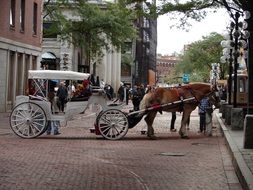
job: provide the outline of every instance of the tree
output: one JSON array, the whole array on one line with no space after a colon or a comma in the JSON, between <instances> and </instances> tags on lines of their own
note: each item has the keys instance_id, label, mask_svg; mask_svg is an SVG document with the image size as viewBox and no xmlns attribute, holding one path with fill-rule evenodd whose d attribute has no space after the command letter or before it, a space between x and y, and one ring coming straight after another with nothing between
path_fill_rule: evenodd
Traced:
<instances>
[{"instance_id":1,"label":"tree","mask_svg":"<svg viewBox=\"0 0 253 190\"><path fill-rule=\"evenodd\" d=\"M66 40L70 43L74 44L75 46L82 47L85 49L87 60L89 61L93 58L103 56L103 50L111 50L111 46L116 47L117 50L119 50L123 43L128 40L136 37L136 30L133 24L133 20L135 17L134 12L126 7L125 5L120 3L116 4L108 3L100 5L86 2L87 1L78 1L78 0L70 2L66 0L58 0L54 3L47 3L45 8L48 16L51 20L56 21L49 30L45 31L48 33L52 32L53 33L57 32L63 40ZM79 19L70 19L64 15L64 10L71 10L73 16Z\"/></svg>"},{"instance_id":2,"label":"tree","mask_svg":"<svg viewBox=\"0 0 253 190\"><path fill-rule=\"evenodd\" d=\"M196 81L209 82L210 76L211 64L214 63L218 63L220 59L222 52L222 46L221 48L220 43L223 39L223 38L220 34L216 33L212 33L208 36L204 36L201 40L194 42L188 46L188 48L182 56L181 54L181 58L178 64L176 65L175 70L175 75L178 76L182 76L183 73L186 73L190 74L190 80L192 81ZM225 79L224 78L226 74L228 65L227 64L223 64L222 66L221 64L221 79Z\"/></svg>"}]
</instances>

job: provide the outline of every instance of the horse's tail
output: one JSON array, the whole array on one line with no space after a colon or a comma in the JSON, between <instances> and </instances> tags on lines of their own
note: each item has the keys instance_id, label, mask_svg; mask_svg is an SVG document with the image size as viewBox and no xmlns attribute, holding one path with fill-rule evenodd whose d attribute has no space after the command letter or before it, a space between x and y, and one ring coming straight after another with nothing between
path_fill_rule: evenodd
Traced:
<instances>
[{"instance_id":1,"label":"horse's tail","mask_svg":"<svg viewBox=\"0 0 253 190\"><path fill-rule=\"evenodd\" d=\"M146 108L145 96L144 96L140 103L140 110L141 110Z\"/></svg>"},{"instance_id":2,"label":"horse's tail","mask_svg":"<svg viewBox=\"0 0 253 190\"><path fill-rule=\"evenodd\" d=\"M143 98L140 103L140 110L144 110L150 106L149 104L150 100L150 95L149 94L145 94ZM144 112L139 113L139 116L143 116L142 117L146 114L148 113L146 111L142 111Z\"/></svg>"}]
</instances>

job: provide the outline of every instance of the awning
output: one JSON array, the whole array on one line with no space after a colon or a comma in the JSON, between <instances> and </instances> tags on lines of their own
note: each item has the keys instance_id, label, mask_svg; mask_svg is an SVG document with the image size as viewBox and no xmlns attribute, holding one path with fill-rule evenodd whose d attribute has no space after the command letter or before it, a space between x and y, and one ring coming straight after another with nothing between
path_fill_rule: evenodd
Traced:
<instances>
[{"instance_id":1,"label":"awning","mask_svg":"<svg viewBox=\"0 0 253 190\"><path fill-rule=\"evenodd\" d=\"M42 59L56 59L56 57L53 53L47 52L42 54Z\"/></svg>"}]
</instances>

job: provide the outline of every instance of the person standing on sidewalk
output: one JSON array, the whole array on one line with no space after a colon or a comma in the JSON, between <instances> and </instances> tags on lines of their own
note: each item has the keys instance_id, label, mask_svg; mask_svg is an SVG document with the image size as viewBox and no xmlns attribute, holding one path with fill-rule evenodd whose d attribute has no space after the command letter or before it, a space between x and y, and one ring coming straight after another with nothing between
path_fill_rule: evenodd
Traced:
<instances>
[{"instance_id":1,"label":"person standing on sidewalk","mask_svg":"<svg viewBox=\"0 0 253 190\"><path fill-rule=\"evenodd\" d=\"M200 126L198 127L200 127L198 132L201 133L206 131L206 112L207 108L210 108L211 107L207 97L203 98L200 102L199 107L199 122L200 120L199 124Z\"/></svg>"},{"instance_id":2,"label":"person standing on sidewalk","mask_svg":"<svg viewBox=\"0 0 253 190\"><path fill-rule=\"evenodd\" d=\"M54 135L58 135L61 133L59 131L60 121L56 120L51 120L53 121L48 121L47 135L54 134Z\"/></svg>"}]
</instances>

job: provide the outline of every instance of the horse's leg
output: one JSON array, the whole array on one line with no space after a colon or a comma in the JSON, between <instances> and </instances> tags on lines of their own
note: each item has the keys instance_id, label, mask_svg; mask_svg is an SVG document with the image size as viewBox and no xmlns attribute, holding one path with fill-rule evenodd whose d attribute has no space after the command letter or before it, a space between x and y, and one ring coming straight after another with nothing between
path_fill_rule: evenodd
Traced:
<instances>
[{"instance_id":1,"label":"horse's leg","mask_svg":"<svg viewBox=\"0 0 253 190\"><path fill-rule=\"evenodd\" d=\"M188 138L188 136L186 132L186 127L188 123L188 120L190 116L191 112L187 111L185 111L184 110L183 115L181 122L181 126L179 132L179 133L182 139L183 138Z\"/></svg>"},{"instance_id":2,"label":"horse's leg","mask_svg":"<svg viewBox=\"0 0 253 190\"><path fill-rule=\"evenodd\" d=\"M190 114L189 116L186 124L187 130L190 130L189 126L190 122Z\"/></svg>"},{"instance_id":3,"label":"horse's leg","mask_svg":"<svg viewBox=\"0 0 253 190\"><path fill-rule=\"evenodd\" d=\"M157 112L156 111L152 111L148 113L144 120L146 121L148 129L147 132L147 136L152 139L156 139L155 135L154 134L154 130L152 124L153 126L153 122L156 116Z\"/></svg>"}]
</instances>

